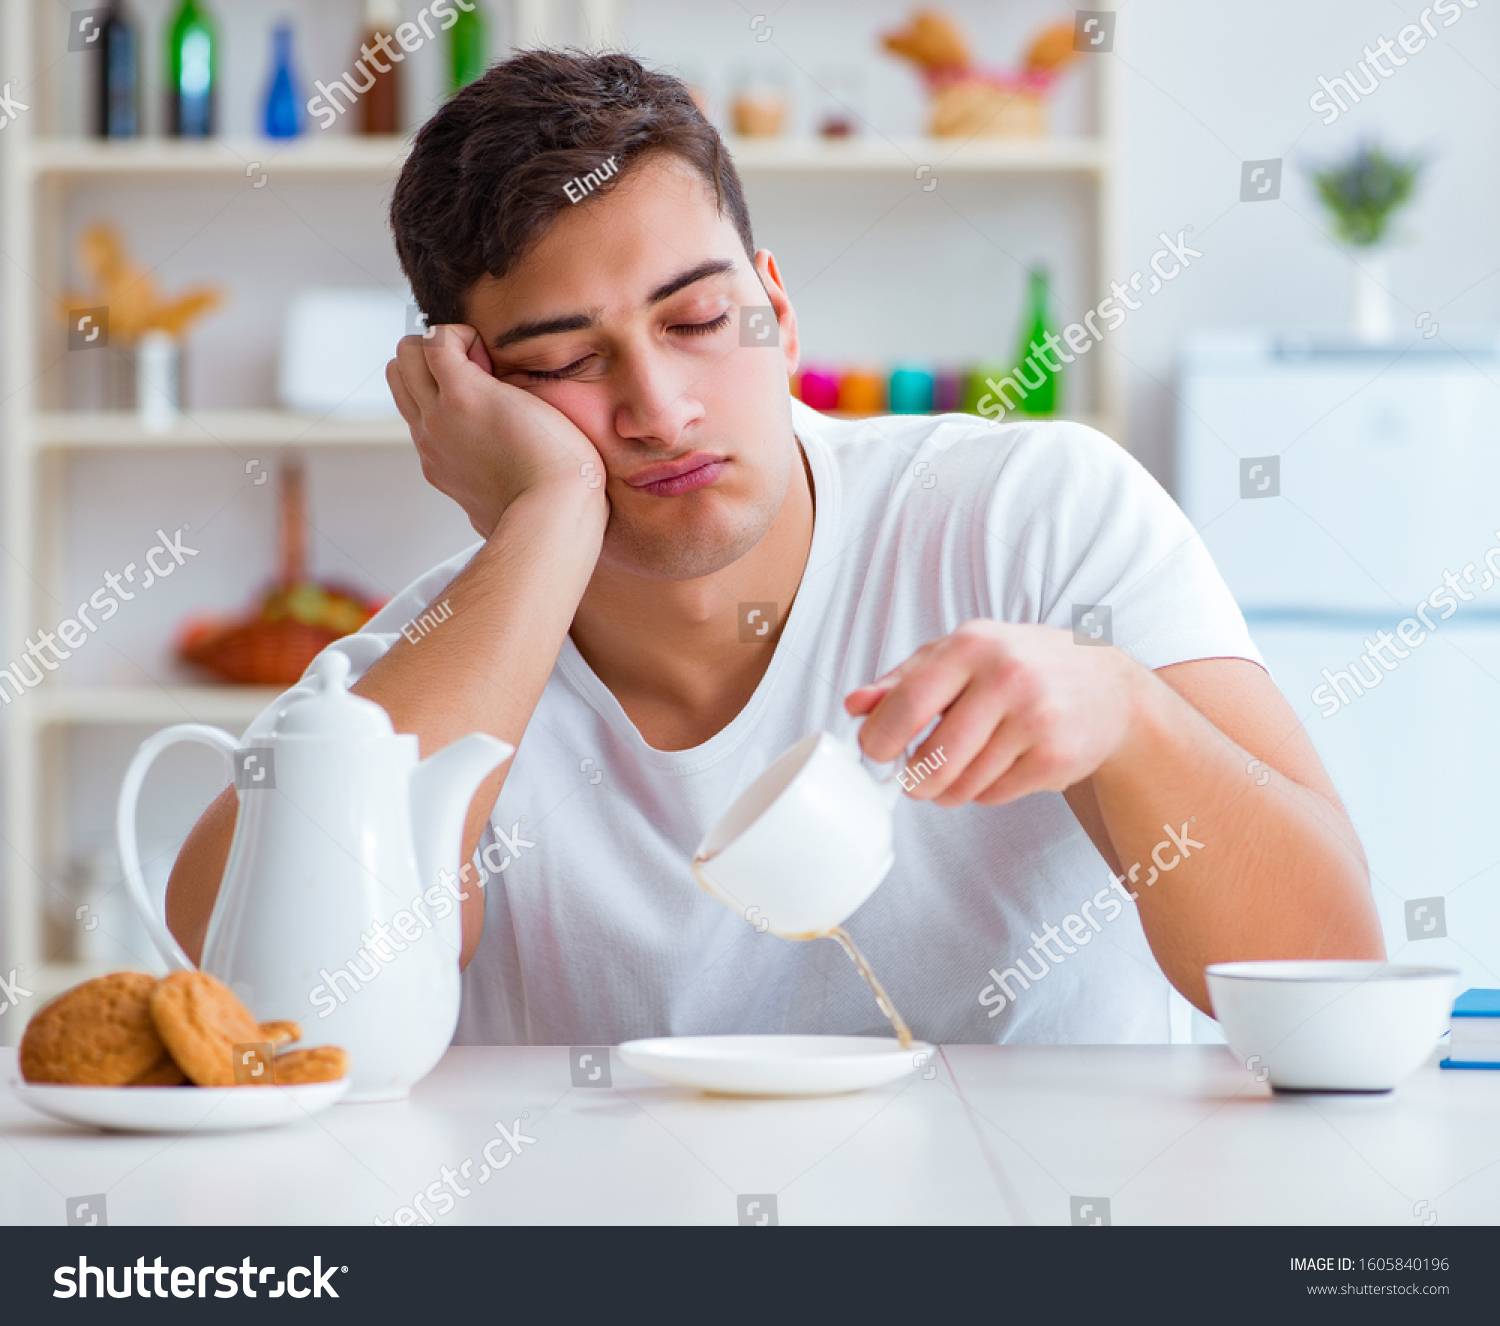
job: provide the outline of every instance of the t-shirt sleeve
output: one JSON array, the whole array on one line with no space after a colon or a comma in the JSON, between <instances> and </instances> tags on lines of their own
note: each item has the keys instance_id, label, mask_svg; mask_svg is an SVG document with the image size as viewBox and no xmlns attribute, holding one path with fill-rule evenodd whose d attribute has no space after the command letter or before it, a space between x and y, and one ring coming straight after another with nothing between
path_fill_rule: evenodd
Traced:
<instances>
[{"instance_id":1,"label":"t-shirt sleeve","mask_svg":"<svg viewBox=\"0 0 1500 1326\"><path fill-rule=\"evenodd\" d=\"M370 666L387 652L401 634L442 592L484 545L476 543L418 578L394 597L359 631L335 641L317 656L335 651L343 653L350 661L349 684L356 682ZM310 680L311 664L300 681L280 695L255 718L246 730L243 741L269 736L279 713L292 700L313 693L316 685Z\"/></svg>"},{"instance_id":2,"label":"t-shirt sleeve","mask_svg":"<svg viewBox=\"0 0 1500 1326\"><path fill-rule=\"evenodd\" d=\"M978 489L985 519L974 522L979 546L974 549L982 593L997 620L1034 622L1083 632L1081 638L1106 639L1151 669L1194 659L1237 656L1265 666L1239 609L1193 525L1168 494L1138 462L1108 437L1079 423L1016 425L1017 435L1001 453Z\"/></svg>"}]
</instances>

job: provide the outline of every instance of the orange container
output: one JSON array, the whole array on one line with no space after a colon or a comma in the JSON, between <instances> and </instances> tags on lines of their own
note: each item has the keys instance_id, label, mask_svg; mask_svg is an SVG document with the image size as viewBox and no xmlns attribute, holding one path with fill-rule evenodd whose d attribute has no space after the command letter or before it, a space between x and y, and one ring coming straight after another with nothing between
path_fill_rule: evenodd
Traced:
<instances>
[{"instance_id":1,"label":"orange container","mask_svg":"<svg viewBox=\"0 0 1500 1326\"><path fill-rule=\"evenodd\" d=\"M838 408L841 412L860 415L880 414L885 408L885 380L883 374L861 370L855 370L844 374L840 382Z\"/></svg>"}]
</instances>

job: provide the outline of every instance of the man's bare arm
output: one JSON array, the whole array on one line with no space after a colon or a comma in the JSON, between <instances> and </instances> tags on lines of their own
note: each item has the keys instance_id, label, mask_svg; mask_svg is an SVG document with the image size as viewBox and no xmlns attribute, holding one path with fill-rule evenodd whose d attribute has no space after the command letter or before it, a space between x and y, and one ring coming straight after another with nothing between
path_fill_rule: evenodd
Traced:
<instances>
[{"instance_id":1,"label":"man's bare arm","mask_svg":"<svg viewBox=\"0 0 1500 1326\"><path fill-rule=\"evenodd\" d=\"M894 759L936 716L942 719L911 759L945 751L942 766L909 793L941 805L1000 805L1041 789L1062 792L1114 871L1135 872L1124 886L1138 896L1140 919L1157 961L1179 991L1206 1011L1205 964L1228 959L1287 957L1377 958L1385 951L1359 841L1294 714L1264 671L1247 660L1228 658L1189 661L1151 672L1117 648L1078 648L1068 630L978 619L923 647L891 673L845 699L851 714L868 714L859 742L874 759Z\"/></svg>"},{"instance_id":2,"label":"man's bare arm","mask_svg":"<svg viewBox=\"0 0 1500 1326\"><path fill-rule=\"evenodd\" d=\"M417 734L423 758L470 732L483 731L519 746L597 561L608 512L604 490L579 476L587 456L602 471L598 454L567 420L535 397L491 379L469 328L444 328L454 339L434 345L409 337L387 376L417 445L428 480L460 502L487 543L440 597L448 601L452 618L414 644L403 637L352 688L386 708L397 731ZM221 794L195 825L174 865L167 896L167 923L191 958L199 958L234 830L238 800L232 787ZM488 777L470 804L462 860L470 860L510 765ZM471 886L463 906L463 964L471 958L482 932L483 894Z\"/></svg>"}]
</instances>

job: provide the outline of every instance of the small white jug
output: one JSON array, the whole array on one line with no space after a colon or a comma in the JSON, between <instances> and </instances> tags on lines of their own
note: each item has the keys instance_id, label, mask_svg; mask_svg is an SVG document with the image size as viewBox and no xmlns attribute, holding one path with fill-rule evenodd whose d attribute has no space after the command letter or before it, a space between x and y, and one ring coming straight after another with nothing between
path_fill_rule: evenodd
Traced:
<instances>
[{"instance_id":1,"label":"small white jug","mask_svg":"<svg viewBox=\"0 0 1500 1326\"><path fill-rule=\"evenodd\" d=\"M741 795L700 844L693 861L694 876L705 889L758 928L785 938L808 939L827 936L867 899L893 865L893 813L901 788L896 776L877 782L854 746L825 732L806 736L778 758Z\"/></svg>"}]
</instances>

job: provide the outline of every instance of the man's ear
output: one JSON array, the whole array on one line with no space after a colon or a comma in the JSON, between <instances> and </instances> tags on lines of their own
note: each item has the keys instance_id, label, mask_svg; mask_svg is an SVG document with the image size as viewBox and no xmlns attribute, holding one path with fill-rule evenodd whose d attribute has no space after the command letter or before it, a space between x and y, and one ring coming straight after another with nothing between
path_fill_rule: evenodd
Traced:
<instances>
[{"instance_id":1,"label":"man's ear","mask_svg":"<svg viewBox=\"0 0 1500 1326\"><path fill-rule=\"evenodd\" d=\"M779 338L789 378L796 373L800 358L800 344L796 314L782 282L774 257L769 250L761 249L754 256L754 267L778 320Z\"/></svg>"}]
</instances>

